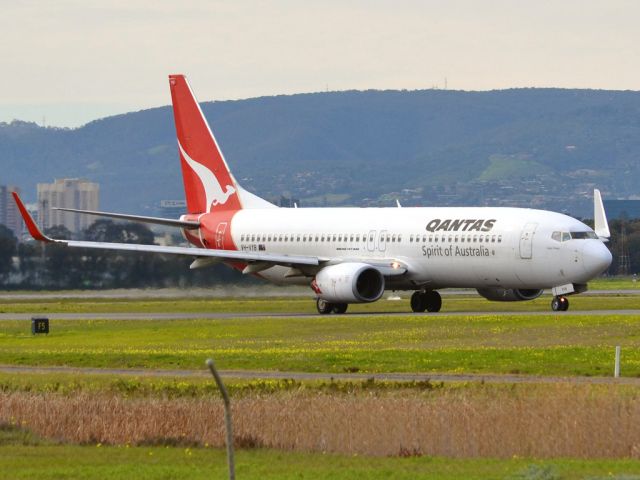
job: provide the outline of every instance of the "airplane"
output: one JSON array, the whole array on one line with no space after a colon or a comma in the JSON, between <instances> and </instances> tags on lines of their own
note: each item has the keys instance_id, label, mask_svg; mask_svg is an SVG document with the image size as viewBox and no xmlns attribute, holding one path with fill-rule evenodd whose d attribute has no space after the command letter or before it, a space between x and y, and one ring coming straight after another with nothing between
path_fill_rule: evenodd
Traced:
<instances>
[{"instance_id":1,"label":"airplane","mask_svg":"<svg viewBox=\"0 0 640 480\"><path fill-rule=\"evenodd\" d=\"M179 219L173 219L63 208L59 210L174 227L179 228L191 247L126 244L54 239L43 234L15 192L14 198L30 233L37 240L71 247L161 253L196 257L189 268L200 268L219 262L277 284L310 286L315 295L317 311L321 314L345 313L349 304L376 302L388 290L413 292L410 302L412 312L439 312L442 305L441 288L472 288L489 301L527 301L539 297L545 289L552 289L551 310L566 311L570 305L567 296L587 291L587 282L604 272L613 259L605 244L610 234L600 192L594 191L594 229L571 217L555 212L525 208L459 207L402 207L398 201L394 208L280 208L242 188L233 175L185 76L169 75L169 81L187 210Z\"/></svg>"}]
</instances>

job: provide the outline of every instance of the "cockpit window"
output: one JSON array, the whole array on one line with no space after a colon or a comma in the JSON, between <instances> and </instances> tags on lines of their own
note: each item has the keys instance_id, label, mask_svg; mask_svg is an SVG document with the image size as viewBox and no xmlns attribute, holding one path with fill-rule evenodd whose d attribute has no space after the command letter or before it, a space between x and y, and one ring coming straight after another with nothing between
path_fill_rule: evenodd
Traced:
<instances>
[{"instance_id":1,"label":"cockpit window","mask_svg":"<svg viewBox=\"0 0 640 480\"><path fill-rule=\"evenodd\" d=\"M570 232L571 238L574 239L596 239L598 238L594 231L584 231L582 232Z\"/></svg>"},{"instance_id":2,"label":"cockpit window","mask_svg":"<svg viewBox=\"0 0 640 480\"><path fill-rule=\"evenodd\" d=\"M568 241L572 239L598 239L597 235L593 231L571 232L559 232L557 231L552 233L551 238L556 241L560 242L564 242Z\"/></svg>"}]
</instances>

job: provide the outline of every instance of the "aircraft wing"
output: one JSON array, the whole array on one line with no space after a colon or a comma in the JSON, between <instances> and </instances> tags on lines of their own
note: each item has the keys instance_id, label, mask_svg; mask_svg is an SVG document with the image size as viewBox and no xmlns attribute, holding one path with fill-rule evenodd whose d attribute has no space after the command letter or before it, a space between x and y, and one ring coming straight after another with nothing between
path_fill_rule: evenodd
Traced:
<instances>
[{"instance_id":1,"label":"aircraft wing","mask_svg":"<svg viewBox=\"0 0 640 480\"><path fill-rule=\"evenodd\" d=\"M13 196L29 232L34 239L47 243L63 244L72 248L84 248L123 251L145 252L176 255L181 255L204 258L214 258L223 261L234 261L246 263L256 267L248 268L246 272L259 271L274 265L279 265L292 267L319 266L332 263L331 259L322 257L298 255L279 254L263 252L247 252L228 250L198 248L120 243L67 240L54 239L45 235L39 228L16 193L12 192ZM385 276L401 275L407 272L407 266L400 262L392 259L372 259L368 261L360 259L355 261L367 263L377 269ZM115 218L140 220L140 217L121 214L108 214ZM141 217L154 219L154 223L158 223L156 217ZM106 212L90 212L94 214L103 214ZM184 228L193 228L193 226L184 225ZM70 209L64 209L68 211L77 211ZM180 222L184 223L196 223L194 222ZM344 259L340 261L350 261Z\"/></svg>"},{"instance_id":2,"label":"aircraft wing","mask_svg":"<svg viewBox=\"0 0 640 480\"><path fill-rule=\"evenodd\" d=\"M188 229L198 229L200 225L199 222L170 219L154 217L125 214L75 209L68 208L52 207L56 210L79 213L83 214L113 218L119 219L167 226L171 226Z\"/></svg>"},{"instance_id":3,"label":"aircraft wing","mask_svg":"<svg viewBox=\"0 0 640 480\"><path fill-rule=\"evenodd\" d=\"M297 266L316 266L327 260L311 256L276 254L261 252L247 252L189 247L172 247L152 245L85 241L65 240L53 239L43 234L26 209L22 201L16 193L12 192L14 198L29 232L34 239L47 243L54 243L63 244L69 247L127 251L145 252L202 257L218 258L223 261L256 262L266 262L274 265Z\"/></svg>"}]
</instances>

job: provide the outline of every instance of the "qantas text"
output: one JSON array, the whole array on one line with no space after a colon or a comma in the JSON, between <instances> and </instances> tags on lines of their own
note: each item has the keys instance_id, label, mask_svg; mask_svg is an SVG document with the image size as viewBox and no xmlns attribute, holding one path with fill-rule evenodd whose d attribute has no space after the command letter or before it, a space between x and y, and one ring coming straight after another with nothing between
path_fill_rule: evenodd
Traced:
<instances>
[{"instance_id":1,"label":"qantas text","mask_svg":"<svg viewBox=\"0 0 640 480\"><path fill-rule=\"evenodd\" d=\"M497 219L490 219L486 220L482 219L447 219L443 220L439 219L433 219L426 225L426 230L431 232L444 231L479 231L486 232L491 231Z\"/></svg>"}]
</instances>

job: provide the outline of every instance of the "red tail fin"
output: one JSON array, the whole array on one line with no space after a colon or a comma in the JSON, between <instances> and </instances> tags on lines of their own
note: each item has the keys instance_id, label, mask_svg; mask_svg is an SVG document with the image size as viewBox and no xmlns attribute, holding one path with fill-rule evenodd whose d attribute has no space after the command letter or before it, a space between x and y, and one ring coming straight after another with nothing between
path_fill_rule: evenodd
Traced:
<instances>
[{"instance_id":1,"label":"red tail fin","mask_svg":"<svg viewBox=\"0 0 640 480\"><path fill-rule=\"evenodd\" d=\"M170 75L169 78L173 109L180 154L183 179L187 203L188 213L204 213L213 210L238 210L242 208L238 192L238 186L226 163L225 159L184 75Z\"/></svg>"}]
</instances>

